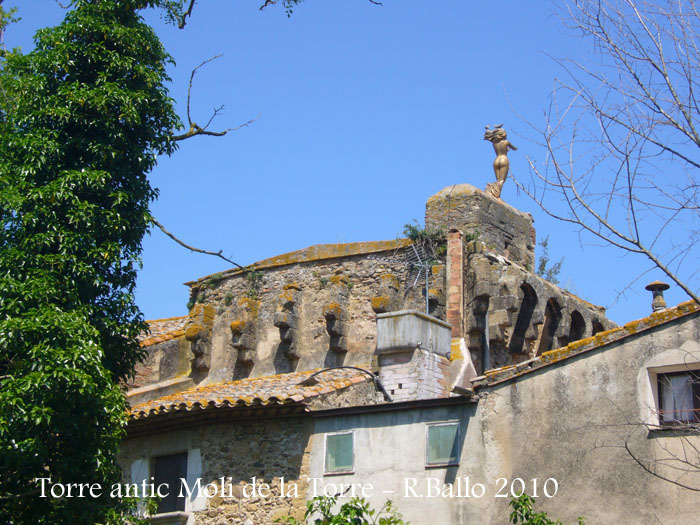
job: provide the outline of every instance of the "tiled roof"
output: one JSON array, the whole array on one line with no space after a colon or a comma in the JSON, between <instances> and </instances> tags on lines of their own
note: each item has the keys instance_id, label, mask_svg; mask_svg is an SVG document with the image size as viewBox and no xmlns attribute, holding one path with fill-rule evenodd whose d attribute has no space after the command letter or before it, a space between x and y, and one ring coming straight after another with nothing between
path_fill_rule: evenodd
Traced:
<instances>
[{"instance_id":1,"label":"tiled roof","mask_svg":"<svg viewBox=\"0 0 700 525\"><path fill-rule=\"evenodd\" d=\"M283 254L259 261L248 266L243 270L236 268L222 272L218 275L225 276L234 275L252 269L258 270L298 263L352 256L399 249L407 247L413 242L409 239L403 238L393 240L330 244L323 244L315 245L299 250ZM205 280L213 275L209 275L184 284L192 285Z\"/></svg>"},{"instance_id":2,"label":"tiled roof","mask_svg":"<svg viewBox=\"0 0 700 525\"><path fill-rule=\"evenodd\" d=\"M315 376L309 385L300 384L321 369L252 378L191 388L171 395L136 405L131 409L130 418L141 419L160 414L197 410L205 410L226 407L241 407L283 405L301 403L321 395L331 393L368 380L369 376L353 369L333 369L322 372Z\"/></svg>"},{"instance_id":3,"label":"tiled roof","mask_svg":"<svg viewBox=\"0 0 700 525\"><path fill-rule=\"evenodd\" d=\"M566 346L546 352L535 358L517 364L486 371L484 375L473 382L476 387L494 385L534 371L580 354L585 353L616 342L636 334L684 317L700 311L700 306L693 301L688 301L675 307L656 312L647 317L627 323L624 326L601 332L591 337L570 343Z\"/></svg>"},{"instance_id":4,"label":"tiled roof","mask_svg":"<svg viewBox=\"0 0 700 525\"><path fill-rule=\"evenodd\" d=\"M151 333L143 333L139 338L140 345L143 347L162 342L184 335L184 327L187 320L187 316L174 317L147 321Z\"/></svg>"}]
</instances>

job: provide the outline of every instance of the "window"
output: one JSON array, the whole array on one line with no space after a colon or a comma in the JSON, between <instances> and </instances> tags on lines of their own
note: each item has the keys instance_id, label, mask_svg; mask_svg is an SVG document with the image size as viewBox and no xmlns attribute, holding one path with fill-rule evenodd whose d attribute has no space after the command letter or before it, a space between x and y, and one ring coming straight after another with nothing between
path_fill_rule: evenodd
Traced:
<instances>
[{"instance_id":1,"label":"window","mask_svg":"<svg viewBox=\"0 0 700 525\"><path fill-rule=\"evenodd\" d=\"M343 433L326 434L325 461L325 473L329 474L352 473L354 469L354 437L353 432L345 432Z\"/></svg>"},{"instance_id":2,"label":"window","mask_svg":"<svg viewBox=\"0 0 700 525\"><path fill-rule=\"evenodd\" d=\"M426 448L426 466L438 466L457 465L459 461L459 422L445 422L447 423L432 424L427 427Z\"/></svg>"},{"instance_id":3,"label":"window","mask_svg":"<svg viewBox=\"0 0 700 525\"><path fill-rule=\"evenodd\" d=\"M685 371L670 373L658 373L657 378L658 382L659 420L660 425L665 426L681 425L700 422L700 371Z\"/></svg>"},{"instance_id":4,"label":"window","mask_svg":"<svg viewBox=\"0 0 700 525\"><path fill-rule=\"evenodd\" d=\"M187 452L153 458L154 485L157 486L164 483L168 485L168 495L159 502L157 513L162 513L180 511L185 511L185 497L179 497L181 485L181 478L186 479L187 475L187 463L188 455Z\"/></svg>"}]
</instances>

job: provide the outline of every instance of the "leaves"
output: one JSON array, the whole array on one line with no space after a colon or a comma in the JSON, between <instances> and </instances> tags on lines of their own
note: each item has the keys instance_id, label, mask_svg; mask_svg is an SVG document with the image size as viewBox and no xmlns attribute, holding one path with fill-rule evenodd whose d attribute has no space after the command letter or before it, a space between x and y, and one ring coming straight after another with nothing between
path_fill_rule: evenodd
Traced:
<instances>
[{"instance_id":1,"label":"leaves","mask_svg":"<svg viewBox=\"0 0 700 525\"><path fill-rule=\"evenodd\" d=\"M536 275L554 284L558 284L559 282L558 277L561 271L564 259L563 257L554 263L550 264L550 258L548 248L549 236L547 236L538 243L541 248L541 253L537 264Z\"/></svg>"},{"instance_id":2,"label":"leaves","mask_svg":"<svg viewBox=\"0 0 700 525\"><path fill-rule=\"evenodd\" d=\"M512 499L509 504L513 509L509 516L510 522L515 525L565 525L560 521L550 519L545 512L534 512L533 507L534 503L534 499L525 493L522 493L521 495ZM577 521L578 525L585 525L585 519L580 516Z\"/></svg>"},{"instance_id":3,"label":"leaves","mask_svg":"<svg viewBox=\"0 0 700 525\"><path fill-rule=\"evenodd\" d=\"M51 477L53 483L100 483L103 487L122 479L115 459L125 426L126 404L121 386L143 354L135 338L146 326L133 298L142 237L150 225L149 203L157 196L146 177L160 154L171 154L176 148L169 135L180 124L165 86L168 80L164 67L171 61L153 31L143 23L136 10L146 3L123 0L75 0L62 25L37 32L35 50L25 56L13 51L0 58L0 335L0 511L0 521L21 523L119 523L119 514L134 504L108 498L37 498L37 477Z\"/></svg>"},{"instance_id":4,"label":"leaves","mask_svg":"<svg viewBox=\"0 0 700 525\"><path fill-rule=\"evenodd\" d=\"M275 522L284 522L294 525L304 525L304 523L311 523L315 525L341 525L345 524L360 525L408 525L401 517L391 501L387 501L379 510L372 509L369 504L364 498L354 497L340 507L337 512L332 511L337 502L337 497L327 496L317 496L307 503L307 508L303 523L292 517L279 518ZM315 519L314 515L321 515Z\"/></svg>"}]
</instances>

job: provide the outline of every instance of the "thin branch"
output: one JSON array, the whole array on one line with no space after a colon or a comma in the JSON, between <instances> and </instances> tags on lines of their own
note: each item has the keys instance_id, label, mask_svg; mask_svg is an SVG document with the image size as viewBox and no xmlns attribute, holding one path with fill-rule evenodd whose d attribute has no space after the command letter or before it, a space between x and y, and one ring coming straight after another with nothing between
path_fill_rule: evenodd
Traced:
<instances>
[{"instance_id":1,"label":"thin branch","mask_svg":"<svg viewBox=\"0 0 700 525\"><path fill-rule=\"evenodd\" d=\"M171 137L171 140L178 141L187 139L198 135L213 136L223 136L232 131L235 131L248 126L255 122L260 116L260 114L257 115L246 122L238 126L226 129L222 131L216 132L209 131L205 128L198 126L195 122L191 125L189 130L185 133L180 135L175 135ZM215 110L215 114L210 121L216 116L221 108L219 110Z\"/></svg>"},{"instance_id":2,"label":"thin branch","mask_svg":"<svg viewBox=\"0 0 700 525\"><path fill-rule=\"evenodd\" d=\"M18 494L0 495L0 501L3 501L18 498L30 496L37 494L41 491L37 488L38 489L34 489Z\"/></svg>"},{"instance_id":3,"label":"thin branch","mask_svg":"<svg viewBox=\"0 0 700 525\"><path fill-rule=\"evenodd\" d=\"M246 270L246 268L240 265L234 261L222 255L222 250L215 252L210 251L201 249L188 245L166 229L162 224L153 217L151 217L151 222L155 225L165 234L173 240L185 248L193 252L201 253L218 257L237 267L242 270Z\"/></svg>"},{"instance_id":4,"label":"thin branch","mask_svg":"<svg viewBox=\"0 0 700 525\"><path fill-rule=\"evenodd\" d=\"M190 2L188 8L183 14L178 22L178 27L179 29L183 29L185 27L187 18L191 16L192 11L196 2L196 0L190 0Z\"/></svg>"},{"instance_id":5,"label":"thin branch","mask_svg":"<svg viewBox=\"0 0 700 525\"><path fill-rule=\"evenodd\" d=\"M222 131L209 131L208 128L215 118L221 114L224 108L224 105L215 108L210 118L204 126L200 126L192 119L191 112L191 99L193 83L196 74L200 68L224 55L219 54L204 61L192 70L188 85L187 95L186 114L189 127L188 131L182 134L170 136L172 141L179 141L200 135L221 137L225 135L229 132L238 130L255 122L260 116L260 114L244 123L235 127L229 128Z\"/></svg>"},{"instance_id":6,"label":"thin branch","mask_svg":"<svg viewBox=\"0 0 700 525\"><path fill-rule=\"evenodd\" d=\"M644 470L648 473L658 478L668 482L685 489L697 492L700 492L700 488L698 488L683 484L678 481L662 475L642 462L629 448L628 440L626 440L624 444L624 448L632 459Z\"/></svg>"}]
</instances>

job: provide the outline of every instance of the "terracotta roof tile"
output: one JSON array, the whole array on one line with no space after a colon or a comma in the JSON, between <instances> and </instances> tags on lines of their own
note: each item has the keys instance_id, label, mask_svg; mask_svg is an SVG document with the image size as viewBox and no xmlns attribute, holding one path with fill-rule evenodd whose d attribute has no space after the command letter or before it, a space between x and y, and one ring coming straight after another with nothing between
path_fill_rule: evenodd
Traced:
<instances>
[{"instance_id":1,"label":"terracotta roof tile","mask_svg":"<svg viewBox=\"0 0 700 525\"><path fill-rule=\"evenodd\" d=\"M184 335L184 327L188 317L186 316L174 317L147 321L149 326L150 332L141 334L138 338L141 346L144 347L170 340Z\"/></svg>"},{"instance_id":2,"label":"terracotta roof tile","mask_svg":"<svg viewBox=\"0 0 700 525\"><path fill-rule=\"evenodd\" d=\"M322 369L246 379L197 387L133 406L129 415L133 419L141 419L160 414L201 409L209 409L226 407L265 406L299 403L317 396L334 392L369 379L367 375L352 369L335 369L322 372L315 376L312 385L300 384Z\"/></svg>"}]
</instances>

